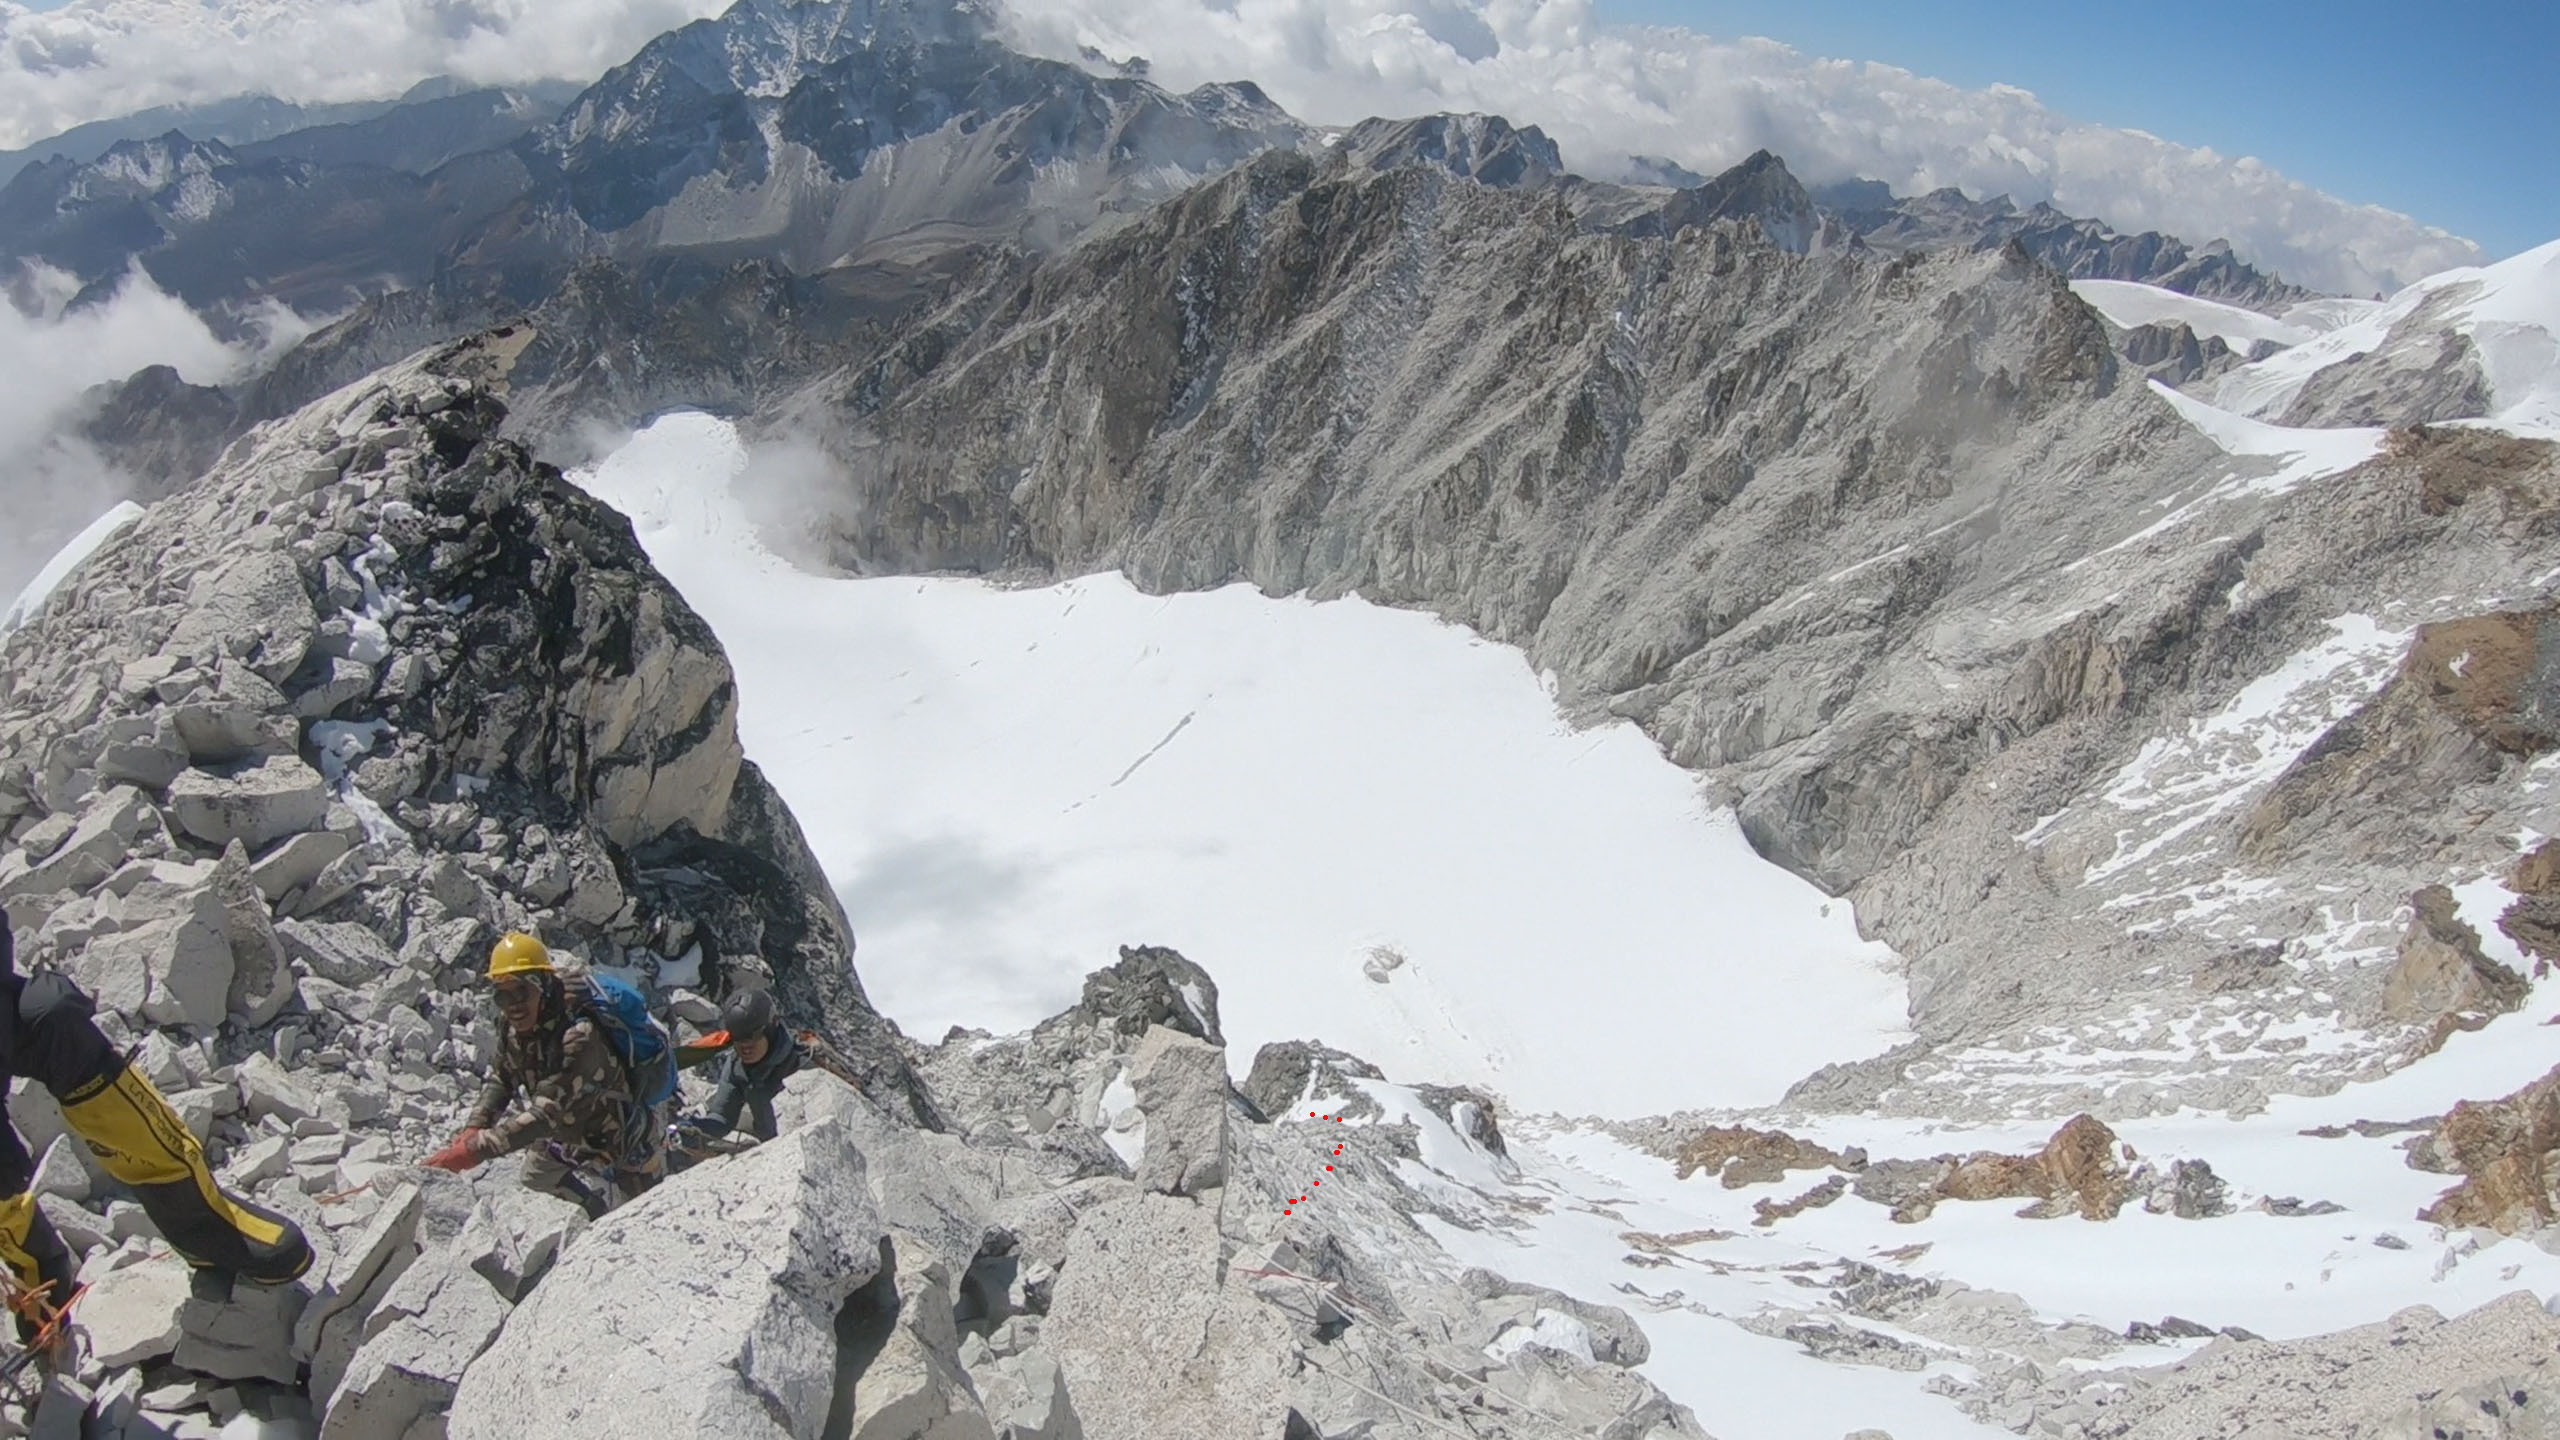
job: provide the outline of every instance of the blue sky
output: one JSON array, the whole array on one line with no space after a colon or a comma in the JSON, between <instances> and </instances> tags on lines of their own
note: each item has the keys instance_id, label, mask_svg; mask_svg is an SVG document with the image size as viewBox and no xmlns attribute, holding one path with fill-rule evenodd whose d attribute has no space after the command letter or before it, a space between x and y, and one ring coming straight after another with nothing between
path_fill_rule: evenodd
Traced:
<instances>
[{"instance_id":1,"label":"blue sky","mask_svg":"<svg viewBox=\"0 0 2560 1440\"><path fill-rule=\"evenodd\" d=\"M2105 6L2053 0L1596 0L1606 19L1681 26L1719 36L1764 35L1813 54L1886 62L1972 89L1999 81L2032 91L2048 106L2076 119L2148 131L2170 141L2259 158L2290 176L2346 199L2383 205L2475 239L2498 258L2560 237L2560 0L2239 0L2209 7Z\"/></svg>"}]
</instances>

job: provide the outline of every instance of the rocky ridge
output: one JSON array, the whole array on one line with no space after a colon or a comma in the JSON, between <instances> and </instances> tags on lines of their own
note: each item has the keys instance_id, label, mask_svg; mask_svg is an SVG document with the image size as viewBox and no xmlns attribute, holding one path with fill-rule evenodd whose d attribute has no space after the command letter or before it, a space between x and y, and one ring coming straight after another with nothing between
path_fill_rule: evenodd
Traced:
<instances>
[{"instance_id":1,"label":"rocky ridge","mask_svg":"<svg viewBox=\"0 0 2560 1440\"><path fill-rule=\"evenodd\" d=\"M819 436L847 479L815 517L849 568L1052 575L1118 568L1149 589L1231 584L1425 607L1525 650L1575 714L1632 718L1732 802L1761 853L1857 903L1861 923L1909 958L1921 1048L1807 1086L1803 1103L1931 1114L2133 1115L2188 1102L2229 1109L2387 1069L2436 1026L2384 1002L2404 917L2323 917L2342 847L2359 890L2401 898L2505 872L2548 801L2524 751L2479 747L2398 813L2356 804L2335 758L2367 716L2408 627L2459 626L2530 600L2554 562L2551 447L2468 429L2397 433L2368 460L2320 467L2222 449L2114 353L2104 322L2026 254L1791 254L1750 223L1714 222L1662 237L1588 227L1558 192L1484 187L1418 167L1370 174L1272 153L1064 256L959 287L875 360L819 381L763 422L775 437ZM2272 702L2289 716L2275 737L2225 746L2217 715ZM2268 1026L2326 1019L2362 1037L2313 1055ZM2283 844L2277 812L2301 801L2322 813L2318 843Z\"/></svg>"}]
</instances>

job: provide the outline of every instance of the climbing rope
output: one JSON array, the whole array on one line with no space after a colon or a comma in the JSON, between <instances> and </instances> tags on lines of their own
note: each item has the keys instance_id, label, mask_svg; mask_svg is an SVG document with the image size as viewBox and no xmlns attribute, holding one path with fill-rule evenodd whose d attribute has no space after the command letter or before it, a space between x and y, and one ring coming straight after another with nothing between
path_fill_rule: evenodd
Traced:
<instances>
[{"instance_id":1,"label":"climbing rope","mask_svg":"<svg viewBox=\"0 0 2560 1440\"><path fill-rule=\"evenodd\" d=\"M72 1310L89 1288L84 1284L77 1287L59 1306L48 1304L36 1288L23 1286L9 1276L4 1303L11 1314L30 1325L35 1333L17 1353L0 1362L0 1383L13 1383L29 1366L43 1360L57 1373L71 1368L73 1337L69 1324Z\"/></svg>"}]
</instances>

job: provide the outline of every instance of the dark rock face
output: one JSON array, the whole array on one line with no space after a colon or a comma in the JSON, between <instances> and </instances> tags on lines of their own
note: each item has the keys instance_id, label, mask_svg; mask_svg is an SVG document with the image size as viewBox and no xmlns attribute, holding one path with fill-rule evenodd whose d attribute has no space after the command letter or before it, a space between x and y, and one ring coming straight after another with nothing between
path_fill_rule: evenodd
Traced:
<instances>
[{"instance_id":1,"label":"dark rock face","mask_svg":"<svg viewBox=\"0 0 2560 1440\"><path fill-rule=\"evenodd\" d=\"M0 151L0 184L5 184L36 162L63 158L83 164L107 153L119 141L143 141L177 130L204 141L222 141L227 146L243 146L319 126L346 126L383 115L398 103L391 100L358 100L337 105L301 105L269 95L240 95L199 105L159 105L111 120L96 120L14 151ZM419 88L431 91L435 81Z\"/></svg>"},{"instance_id":2,"label":"dark rock face","mask_svg":"<svg viewBox=\"0 0 2560 1440\"><path fill-rule=\"evenodd\" d=\"M238 406L232 396L218 387L191 385L169 366L156 365L92 390L79 432L114 467L133 482L133 498L147 504L191 483L209 467L238 423Z\"/></svg>"},{"instance_id":3,"label":"dark rock face","mask_svg":"<svg viewBox=\"0 0 2560 1440\"><path fill-rule=\"evenodd\" d=\"M1225 1043L1219 1025L1216 983L1205 970L1171 949L1157 946L1122 947L1117 964L1087 976L1081 1001L1073 1014L1090 1023L1107 1023L1119 1036L1141 1037L1150 1026L1161 1025L1221 1047Z\"/></svg>"},{"instance_id":4,"label":"dark rock face","mask_svg":"<svg viewBox=\"0 0 2560 1440\"><path fill-rule=\"evenodd\" d=\"M2560 745L2560 629L2547 611L2496 613L2422 627L2395 679L2377 697L2327 733L2285 773L2253 808L2241 833L2243 853L2263 856L2297 852L2348 822L2363 823L2375 809L2415 811L2428 795L2495 777L2509 760L2530 760Z\"/></svg>"},{"instance_id":5,"label":"dark rock face","mask_svg":"<svg viewBox=\"0 0 2560 1440\"><path fill-rule=\"evenodd\" d=\"M553 120L578 89L564 82L546 81L519 88L486 88L435 94L433 81L419 87L386 112L366 117L309 124L266 139L235 144L236 151L248 159L282 158L325 167L371 166L424 175L463 155L504 147ZM192 134L202 133L183 124L176 127Z\"/></svg>"},{"instance_id":6,"label":"dark rock face","mask_svg":"<svg viewBox=\"0 0 2560 1440\"><path fill-rule=\"evenodd\" d=\"M1384 1079L1383 1071L1363 1059L1312 1041L1288 1041L1266 1044L1257 1051L1250 1072L1238 1091L1266 1120L1292 1116L1303 1098L1355 1120L1379 1113L1374 1101L1343 1084L1347 1078ZM1354 1104L1359 1110L1334 1108Z\"/></svg>"},{"instance_id":7,"label":"dark rock face","mask_svg":"<svg viewBox=\"0 0 2560 1440\"><path fill-rule=\"evenodd\" d=\"M1467 1139L1498 1156L1508 1156L1497 1119L1498 1103L1490 1093L1474 1087L1419 1085L1415 1092L1429 1110Z\"/></svg>"},{"instance_id":8,"label":"dark rock face","mask_svg":"<svg viewBox=\"0 0 2560 1440\"><path fill-rule=\"evenodd\" d=\"M197 141L175 131L153 139L120 142L94 163L57 159L30 165L0 191L0 259L41 261L72 273L101 295L120 281L130 263L142 259L159 285L200 308L230 307L264 296L311 312L337 309L389 282L412 285L427 278L448 235L490 213L486 191L465 171L429 178L371 166L324 167L279 156L250 159L217 142Z\"/></svg>"}]
</instances>

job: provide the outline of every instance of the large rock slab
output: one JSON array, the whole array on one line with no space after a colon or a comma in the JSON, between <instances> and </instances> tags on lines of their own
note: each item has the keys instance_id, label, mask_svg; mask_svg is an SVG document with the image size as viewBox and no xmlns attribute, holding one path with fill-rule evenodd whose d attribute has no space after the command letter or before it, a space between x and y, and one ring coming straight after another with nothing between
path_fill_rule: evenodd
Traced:
<instances>
[{"instance_id":1,"label":"large rock slab","mask_svg":"<svg viewBox=\"0 0 2560 1440\"><path fill-rule=\"evenodd\" d=\"M95 939L80 956L68 960L66 968L102 1006L161 1025L218 1026L228 1014L235 963L220 906L207 894L184 913Z\"/></svg>"},{"instance_id":2,"label":"large rock slab","mask_svg":"<svg viewBox=\"0 0 2560 1440\"><path fill-rule=\"evenodd\" d=\"M464 1374L447 1427L452 1440L515 1440L528 1434L570 1440L636 1435L816 1439L828 1424L836 1382L836 1320L848 1297L878 1272L882 1231L865 1182L863 1159L843 1126L821 1121L726 1162L681 1174L590 1228L510 1318L499 1340Z\"/></svg>"},{"instance_id":3,"label":"large rock slab","mask_svg":"<svg viewBox=\"0 0 2560 1440\"><path fill-rule=\"evenodd\" d=\"M329 1402L320 1440L404 1440L421 1421L431 1424L446 1413L458 1384L470 1365L499 1334L513 1306L471 1265L467 1247L460 1244L412 1266L367 1323L368 1336L356 1351Z\"/></svg>"},{"instance_id":4,"label":"large rock slab","mask_svg":"<svg viewBox=\"0 0 2560 1440\"><path fill-rule=\"evenodd\" d=\"M314 830L293 836L256 859L254 866L255 881L261 894L272 904L294 891L308 889L334 861L355 848L356 836L333 830Z\"/></svg>"},{"instance_id":5,"label":"large rock slab","mask_svg":"<svg viewBox=\"0 0 2560 1440\"><path fill-rule=\"evenodd\" d=\"M89 800L69 834L40 860L31 860L23 850L0 858L0 899L89 889L107 878L126 860L142 835L156 828L159 822L149 801L138 789L119 785Z\"/></svg>"},{"instance_id":6,"label":"large rock slab","mask_svg":"<svg viewBox=\"0 0 2560 1440\"><path fill-rule=\"evenodd\" d=\"M301 1283L264 1287L244 1280L234 1283L227 1297L202 1296L190 1299L180 1310L181 1337L173 1359L179 1367L228 1380L262 1380L289 1385L299 1378L300 1364L292 1343L299 1317L311 1294Z\"/></svg>"},{"instance_id":7,"label":"large rock slab","mask_svg":"<svg viewBox=\"0 0 2560 1440\"><path fill-rule=\"evenodd\" d=\"M180 1312L190 1299L190 1268L171 1252L97 1276L76 1309L77 1322L97 1363L110 1369L147 1364L174 1355L181 1339Z\"/></svg>"},{"instance_id":8,"label":"large rock slab","mask_svg":"<svg viewBox=\"0 0 2560 1440\"><path fill-rule=\"evenodd\" d=\"M226 846L237 840L255 852L287 837L322 828L328 815L329 793L321 774L295 756L259 756L210 768L191 768L172 781L168 790L171 817L184 833L213 846Z\"/></svg>"},{"instance_id":9,"label":"large rock slab","mask_svg":"<svg viewBox=\"0 0 2560 1440\"><path fill-rule=\"evenodd\" d=\"M777 1120L787 1130L826 1120L843 1126L865 1158L866 1177L881 1223L898 1241L902 1269L913 1272L937 1263L953 1276L964 1275L985 1246L997 1222L999 1182L988 1156L951 1135L917 1130L897 1122L853 1088L824 1071L804 1070L789 1079L776 1107Z\"/></svg>"},{"instance_id":10,"label":"large rock slab","mask_svg":"<svg viewBox=\"0 0 2560 1440\"><path fill-rule=\"evenodd\" d=\"M1225 1185L1229 1110L1224 1049L1160 1024L1148 1029L1130 1061L1130 1081L1147 1124L1145 1146L1135 1170L1140 1188L1174 1195L1196 1195Z\"/></svg>"},{"instance_id":11,"label":"large rock slab","mask_svg":"<svg viewBox=\"0 0 2560 1440\"><path fill-rule=\"evenodd\" d=\"M1180 1197L1143 1193L1098 1207L1084 1215L1070 1238L1043 1338L1065 1375L1068 1394L1090 1440L1218 1440L1282 1434L1287 1412L1285 1376L1293 1366L1293 1342L1284 1321L1241 1286L1225 1286L1215 1211Z\"/></svg>"},{"instance_id":12,"label":"large rock slab","mask_svg":"<svg viewBox=\"0 0 2560 1440\"><path fill-rule=\"evenodd\" d=\"M191 586L184 611L161 651L210 670L224 659L240 660L271 684L281 684L302 665L318 625L317 617L291 554L278 550L261 550L197 578Z\"/></svg>"},{"instance_id":13,"label":"large rock slab","mask_svg":"<svg viewBox=\"0 0 2560 1440\"><path fill-rule=\"evenodd\" d=\"M938 1264L919 1277L897 1276L899 1300L895 1321L876 1354L870 1355L852 1389L849 1440L997 1440L978 1395L959 1358L959 1340L953 1320L953 1296L947 1275Z\"/></svg>"}]
</instances>

